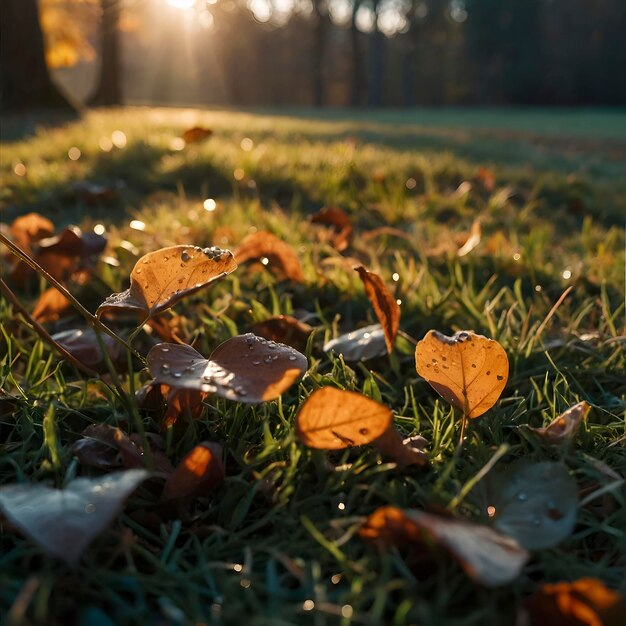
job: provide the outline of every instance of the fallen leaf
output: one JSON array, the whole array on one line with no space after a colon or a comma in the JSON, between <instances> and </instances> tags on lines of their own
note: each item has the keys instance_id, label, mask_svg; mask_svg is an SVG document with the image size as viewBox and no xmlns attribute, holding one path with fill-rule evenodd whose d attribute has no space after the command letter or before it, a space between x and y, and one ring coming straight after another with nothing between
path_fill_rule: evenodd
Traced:
<instances>
[{"instance_id":1,"label":"fallen leaf","mask_svg":"<svg viewBox=\"0 0 626 626\"><path fill-rule=\"evenodd\" d=\"M230 251L215 247L203 248L187 245L179 245L165 248L152 252L139 259L131 272L131 284L129 290L109 296L98 308L96 312L98 316L110 311L139 311L150 317L169 308L183 298L194 293L233 272L238 267Z\"/></svg>"},{"instance_id":2,"label":"fallen leaf","mask_svg":"<svg viewBox=\"0 0 626 626\"><path fill-rule=\"evenodd\" d=\"M352 240L353 227L350 218L341 208L329 206L331 207L324 207L311 216L311 223L330 226L332 230L330 240L333 246L337 251L342 252L348 248Z\"/></svg>"},{"instance_id":3,"label":"fallen leaf","mask_svg":"<svg viewBox=\"0 0 626 626\"><path fill-rule=\"evenodd\" d=\"M72 226L65 229L56 235L38 241L36 260L55 277L61 279L82 268L90 268L94 266L97 260L106 247L108 238L93 232L84 233L76 226Z\"/></svg>"},{"instance_id":4,"label":"fallen leaf","mask_svg":"<svg viewBox=\"0 0 626 626\"><path fill-rule=\"evenodd\" d=\"M525 459L513 464L501 474L490 474L488 482L490 512L493 525L499 530L514 538L525 548L531 550L539 550L552 547L560 543L570 535L576 524L578 504L578 492L577 483L563 464L554 462L543 462L528 464Z\"/></svg>"},{"instance_id":5,"label":"fallen leaf","mask_svg":"<svg viewBox=\"0 0 626 626\"><path fill-rule=\"evenodd\" d=\"M626 598L620 594L606 587L602 581L594 578L584 578L571 582L560 582L553 584L544 584L532 595L524 601L529 626L622 626L626 612Z\"/></svg>"},{"instance_id":6,"label":"fallen leaf","mask_svg":"<svg viewBox=\"0 0 626 626\"><path fill-rule=\"evenodd\" d=\"M53 322L58 320L72 310L70 301L59 291L55 287L51 287L42 292L35 304L32 315L35 320L41 323Z\"/></svg>"},{"instance_id":7,"label":"fallen leaf","mask_svg":"<svg viewBox=\"0 0 626 626\"><path fill-rule=\"evenodd\" d=\"M72 447L72 453L81 464L107 470L120 467L131 468L140 468L143 464L143 457L142 452L128 437L121 429L105 424L94 424L86 428L82 434L82 438L76 441Z\"/></svg>"},{"instance_id":8,"label":"fallen leaf","mask_svg":"<svg viewBox=\"0 0 626 626\"><path fill-rule=\"evenodd\" d=\"M357 392L346 391L330 387L324 387L313 392L300 408L296 417L296 434L302 443L313 448L328 450L334 450L371 443L388 429L392 422L393 414L389 408Z\"/></svg>"},{"instance_id":9,"label":"fallen leaf","mask_svg":"<svg viewBox=\"0 0 626 626\"><path fill-rule=\"evenodd\" d=\"M365 289L366 294L372 305L385 334L385 342L389 353L392 352L395 338L399 327L400 313L400 308L395 299L386 286L380 276L367 270L362 265L355 268L362 281Z\"/></svg>"},{"instance_id":10,"label":"fallen leaf","mask_svg":"<svg viewBox=\"0 0 626 626\"><path fill-rule=\"evenodd\" d=\"M192 419L196 419L200 418L205 408L203 403L208 394L202 391L196 389L172 388L162 385L167 388L166 397L166 410L163 419L163 427L167 428L174 425L181 416L187 415Z\"/></svg>"},{"instance_id":11,"label":"fallen leaf","mask_svg":"<svg viewBox=\"0 0 626 626\"><path fill-rule=\"evenodd\" d=\"M428 443L426 439L420 436L415 436L407 438L403 440L399 433L391 426L379 437L372 441L372 445L376 447L383 457L393 460L401 468L413 465L420 466L428 465L428 455L422 450Z\"/></svg>"},{"instance_id":12,"label":"fallen leaf","mask_svg":"<svg viewBox=\"0 0 626 626\"><path fill-rule=\"evenodd\" d=\"M552 421L547 427L539 428L529 428L534 432L544 439L547 443L552 444L566 443L573 439L582 421L586 418L591 408L587 402L583 401L566 410Z\"/></svg>"},{"instance_id":13,"label":"fallen leaf","mask_svg":"<svg viewBox=\"0 0 626 626\"><path fill-rule=\"evenodd\" d=\"M450 337L432 329L417 345L415 355L417 372L447 401L463 411L465 417L476 418L493 406L500 396L507 382L509 367L506 353L499 343L470 331L460 331Z\"/></svg>"},{"instance_id":14,"label":"fallen leaf","mask_svg":"<svg viewBox=\"0 0 626 626\"><path fill-rule=\"evenodd\" d=\"M489 169L483 166L479 166L477 171L476 178L482 185L485 190L489 192L493 191L495 187L495 176L493 172Z\"/></svg>"},{"instance_id":15,"label":"fallen leaf","mask_svg":"<svg viewBox=\"0 0 626 626\"><path fill-rule=\"evenodd\" d=\"M173 499L194 498L204 496L213 489L223 483L225 475L222 459L223 451L219 443L203 442L196 446L187 454L168 479L164 488L163 499Z\"/></svg>"},{"instance_id":16,"label":"fallen leaf","mask_svg":"<svg viewBox=\"0 0 626 626\"><path fill-rule=\"evenodd\" d=\"M267 259L268 268L277 270L288 279L301 284L304 280L300 262L292 247L274 235L266 231L259 231L250 234L245 237L233 254L238 263L244 263L251 260L258 261Z\"/></svg>"},{"instance_id":17,"label":"fallen leaf","mask_svg":"<svg viewBox=\"0 0 626 626\"><path fill-rule=\"evenodd\" d=\"M113 520L122 508L124 501L149 475L145 470L136 469L110 474L96 478L78 478L71 481L62 489L55 489L39 484L23 483L0 487L0 506L9 520L15 524L23 533L32 539L45 551L74 567L87 547Z\"/></svg>"},{"instance_id":18,"label":"fallen leaf","mask_svg":"<svg viewBox=\"0 0 626 626\"><path fill-rule=\"evenodd\" d=\"M323 349L326 352L332 352L342 355L345 361L356 361L367 360L387 353L386 337L383 329L380 324L375 324L342 335L324 344Z\"/></svg>"},{"instance_id":19,"label":"fallen leaf","mask_svg":"<svg viewBox=\"0 0 626 626\"><path fill-rule=\"evenodd\" d=\"M116 200L118 195L118 189L115 187L109 187L86 181L80 181L72 184L72 190L86 203L90 205L105 204L109 204Z\"/></svg>"},{"instance_id":20,"label":"fallen leaf","mask_svg":"<svg viewBox=\"0 0 626 626\"><path fill-rule=\"evenodd\" d=\"M265 320L254 325L251 330L255 335L260 336L266 339L287 344L299 350L303 350L306 346L309 336L313 329L311 326L298 320L294 317L287 315L279 315Z\"/></svg>"},{"instance_id":21,"label":"fallen leaf","mask_svg":"<svg viewBox=\"0 0 626 626\"><path fill-rule=\"evenodd\" d=\"M487 587L496 587L508 584L519 576L530 555L512 538L497 532L487 526L460 519L435 515L416 510L404 510L390 506L378 509L370 515L360 530L360 537L386 546L393 545L400 547L421 546L432 542L445 548L459 563L469 577Z\"/></svg>"},{"instance_id":22,"label":"fallen leaf","mask_svg":"<svg viewBox=\"0 0 626 626\"><path fill-rule=\"evenodd\" d=\"M177 344L158 344L151 349L147 356L148 367L157 382L176 388L196 389L205 393L213 393L228 399L253 404L277 398L297 380L307 369L307 358L289 346L266 340L251 333L231 338L217 347L208 360L191 347Z\"/></svg>"},{"instance_id":23,"label":"fallen leaf","mask_svg":"<svg viewBox=\"0 0 626 626\"><path fill-rule=\"evenodd\" d=\"M44 238L52 235L55 229L53 224L50 220L35 212L32 212L14 219L10 227L10 231L16 243L26 252L30 252L33 244Z\"/></svg>"},{"instance_id":24,"label":"fallen leaf","mask_svg":"<svg viewBox=\"0 0 626 626\"><path fill-rule=\"evenodd\" d=\"M457 257L462 257L468 254L478 246L481 240L481 224L479 219L476 219L472 224L469 234L464 242L457 252Z\"/></svg>"},{"instance_id":25,"label":"fallen leaf","mask_svg":"<svg viewBox=\"0 0 626 626\"><path fill-rule=\"evenodd\" d=\"M78 360L89 367L101 373L109 372L95 331L89 327L84 329L74 329L63 331L52 336L52 338L69 352ZM127 357L122 347L117 341L107 334L101 333L101 339L114 366L121 370L127 370Z\"/></svg>"},{"instance_id":26,"label":"fallen leaf","mask_svg":"<svg viewBox=\"0 0 626 626\"><path fill-rule=\"evenodd\" d=\"M184 131L182 135L182 139L188 144L198 142L208 138L213 134L212 130L208 128L199 126L195 126Z\"/></svg>"}]
</instances>

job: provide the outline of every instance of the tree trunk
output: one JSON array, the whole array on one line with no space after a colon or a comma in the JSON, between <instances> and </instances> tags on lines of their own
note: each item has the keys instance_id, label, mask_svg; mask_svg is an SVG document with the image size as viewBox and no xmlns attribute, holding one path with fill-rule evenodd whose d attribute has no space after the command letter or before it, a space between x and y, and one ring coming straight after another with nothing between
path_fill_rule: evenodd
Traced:
<instances>
[{"instance_id":1,"label":"tree trunk","mask_svg":"<svg viewBox=\"0 0 626 626\"><path fill-rule=\"evenodd\" d=\"M381 31L379 25L379 21L381 4L381 0L374 0L375 24L374 32L370 36L369 45L369 57L370 65L369 78L368 105L377 107L382 105L382 97L384 66L385 37Z\"/></svg>"},{"instance_id":2,"label":"tree trunk","mask_svg":"<svg viewBox=\"0 0 626 626\"><path fill-rule=\"evenodd\" d=\"M100 55L101 60L99 80L95 92L90 98L88 103L92 106L109 106L122 104L122 97L120 81L120 69L119 20L119 0L101 0L101 9L102 13L100 29L101 50Z\"/></svg>"},{"instance_id":3,"label":"tree trunk","mask_svg":"<svg viewBox=\"0 0 626 626\"><path fill-rule=\"evenodd\" d=\"M51 80L45 60L43 37L38 14L37 0L0 0L1 13L0 26L0 107L2 113L23 112L41 109L55 109L65 111L75 111L74 107Z\"/></svg>"},{"instance_id":4,"label":"tree trunk","mask_svg":"<svg viewBox=\"0 0 626 626\"><path fill-rule=\"evenodd\" d=\"M313 4L315 16L314 37L313 64L313 88L314 106L319 107L324 106L325 98L324 61L325 60L327 27L328 25L327 17L323 8L323 4L324 0L314 0Z\"/></svg>"},{"instance_id":5,"label":"tree trunk","mask_svg":"<svg viewBox=\"0 0 626 626\"><path fill-rule=\"evenodd\" d=\"M350 29L351 65L350 100L351 106L361 106L364 102L363 94L364 90L362 55L359 44L359 40L361 36L356 24L356 17L358 10L361 5L361 0L353 0L352 14L351 18Z\"/></svg>"}]
</instances>

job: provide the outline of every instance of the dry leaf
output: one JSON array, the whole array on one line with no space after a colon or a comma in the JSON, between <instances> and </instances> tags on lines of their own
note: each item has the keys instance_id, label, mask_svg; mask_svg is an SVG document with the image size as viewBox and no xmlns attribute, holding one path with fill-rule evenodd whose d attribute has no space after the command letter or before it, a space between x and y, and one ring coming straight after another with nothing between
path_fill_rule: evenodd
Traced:
<instances>
[{"instance_id":1,"label":"dry leaf","mask_svg":"<svg viewBox=\"0 0 626 626\"><path fill-rule=\"evenodd\" d=\"M237 266L230 251L215 247L203 248L187 245L179 245L161 249L143 256L136 264L131 273L131 284L129 290L109 296L98 308L96 314L99 316L108 311L139 311L150 317L169 308L183 298L194 293L233 272Z\"/></svg>"},{"instance_id":2,"label":"dry leaf","mask_svg":"<svg viewBox=\"0 0 626 626\"><path fill-rule=\"evenodd\" d=\"M379 437L391 426L393 415L389 408L357 392L346 391L330 387L324 387L313 392L301 407L296 417L296 434L302 443L313 448L328 450L342 449L347 447L367 444Z\"/></svg>"},{"instance_id":3,"label":"dry leaf","mask_svg":"<svg viewBox=\"0 0 626 626\"><path fill-rule=\"evenodd\" d=\"M71 303L63 294L54 287L50 287L42 293L35 304L32 315L35 320L41 323L52 322L56 321L68 313L71 313Z\"/></svg>"},{"instance_id":4,"label":"dry leaf","mask_svg":"<svg viewBox=\"0 0 626 626\"><path fill-rule=\"evenodd\" d=\"M417 372L447 401L463 411L465 417L476 418L493 406L500 396L507 382L509 367L506 353L499 343L470 331L460 331L450 337L432 329L417 345L415 355Z\"/></svg>"},{"instance_id":5,"label":"dry leaf","mask_svg":"<svg viewBox=\"0 0 626 626\"><path fill-rule=\"evenodd\" d=\"M316 224L320 224L332 227L332 232L330 239L333 246L337 251L342 252L348 248L352 240L353 228L349 217L342 209L335 207L324 207L311 216L311 223Z\"/></svg>"},{"instance_id":6,"label":"dry leaf","mask_svg":"<svg viewBox=\"0 0 626 626\"><path fill-rule=\"evenodd\" d=\"M484 166L480 166L477 171L476 178L482 185L486 191L491 192L495 189L495 176L493 172Z\"/></svg>"},{"instance_id":7,"label":"dry leaf","mask_svg":"<svg viewBox=\"0 0 626 626\"><path fill-rule=\"evenodd\" d=\"M30 252L33 244L46 237L51 236L54 232L54 225L51 221L39 214L33 212L17 218L11 223L10 230L16 243L25 251Z\"/></svg>"},{"instance_id":8,"label":"dry leaf","mask_svg":"<svg viewBox=\"0 0 626 626\"><path fill-rule=\"evenodd\" d=\"M147 356L148 366L156 381L174 387L200 390L205 393L213 393L228 399L248 403L258 403L276 398L292 385L307 369L306 357L290 347L249 334L232 338L219 345L208 360L190 346L174 344L159 344L151 349Z\"/></svg>"},{"instance_id":9,"label":"dry leaf","mask_svg":"<svg viewBox=\"0 0 626 626\"><path fill-rule=\"evenodd\" d=\"M401 547L420 546L433 542L445 548L459 563L469 577L489 587L495 587L508 584L518 577L529 558L528 552L519 546L515 540L499 533L486 526L459 519L438 516L416 510L403 510L389 506L377 509L366 521L359 534L363 538L375 541L385 546L394 545Z\"/></svg>"},{"instance_id":10,"label":"dry leaf","mask_svg":"<svg viewBox=\"0 0 626 626\"><path fill-rule=\"evenodd\" d=\"M107 373L108 369L95 331L89 327L85 329L73 329L54 334L52 338L74 356L77 360L101 373ZM112 363L120 370L127 370L127 357L120 343L107 334L101 333L101 339L107 350Z\"/></svg>"},{"instance_id":11,"label":"dry leaf","mask_svg":"<svg viewBox=\"0 0 626 626\"><path fill-rule=\"evenodd\" d=\"M193 448L176 468L166 482L163 493L163 499L176 499L201 497L205 495L224 481L225 473L222 461L223 449L218 443L202 442Z\"/></svg>"},{"instance_id":12,"label":"dry leaf","mask_svg":"<svg viewBox=\"0 0 626 626\"><path fill-rule=\"evenodd\" d=\"M378 450L383 457L391 459L401 468L413 465L420 466L424 466L428 464L428 455L422 450L428 443L426 439L420 436L414 436L403 440L395 428L391 427L375 440L371 442Z\"/></svg>"},{"instance_id":13,"label":"dry leaf","mask_svg":"<svg viewBox=\"0 0 626 626\"><path fill-rule=\"evenodd\" d=\"M326 352L332 352L342 355L345 361L356 361L367 360L387 353L386 337L383 329L379 324L375 324L347 333L325 343L322 349Z\"/></svg>"},{"instance_id":14,"label":"dry leaf","mask_svg":"<svg viewBox=\"0 0 626 626\"><path fill-rule=\"evenodd\" d=\"M584 578L571 582L561 582L553 584L544 584L531 596L524 601L529 626L622 626L626 612L626 598L620 594L606 587L602 581L594 578Z\"/></svg>"},{"instance_id":15,"label":"dry leaf","mask_svg":"<svg viewBox=\"0 0 626 626\"><path fill-rule=\"evenodd\" d=\"M199 126L195 126L184 131L182 135L182 139L188 144L198 142L208 138L213 134L212 130L208 128Z\"/></svg>"},{"instance_id":16,"label":"dry leaf","mask_svg":"<svg viewBox=\"0 0 626 626\"><path fill-rule=\"evenodd\" d=\"M476 219L472 224L469 235L457 252L457 257L462 257L468 254L478 246L481 240L481 224L479 219Z\"/></svg>"},{"instance_id":17,"label":"dry leaf","mask_svg":"<svg viewBox=\"0 0 626 626\"><path fill-rule=\"evenodd\" d=\"M259 231L246 236L234 252L237 263L244 263L251 260L259 261L265 258L268 262L268 267L272 270L276 269L288 279L301 284L304 279L300 263L292 247L272 234L266 231Z\"/></svg>"},{"instance_id":18,"label":"dry leaf","mask_svg":"<svg viewBox=\"0 0 626 626\"><path fill-rule=\"evenodd\" d=\"M552 421L547 427L539 428L529 428L534 432L538 434L550 444L556 444L568 442L572 440L577 432L581 423L587 416L591 408L587 402L582 401L567 410Z\"/></svg>"},{"instance_id":19,"label":"dry leaf","mask_svg":"<svg viewBox=\"0 0 626 626\"><path fill-rule=\"evenodd\" d=\"M94 232L83 233L77 226L72 226L65 229L56 235L40 240L37 249L37 259L39 263L54 275L64 276L59 270L59 265L64 266L64 270L74 264L77 269L84 267L92 267L107 245L107 238Z\"/></svg>"},{"instance_id":20,"label":"dry leaf","mask_svg":"<svg viewBox=\"0 0 626 626\"><path fill-rule=\"evenodd\" d=\"M251 330L256 335L272 341L280 342L291 346L299 350L303 350L307 344L308 338L313 329L311 326L298 320L294 317L287 315L281 315L264 320L254 325Z\"/></svg>"},{"instance_id":21,"label":"dry leaf","mask_svg":"<svg viewBox=\"0 0 626 626\"><path fill-rule=\"evenodd\" d=\"M142 452L127 436L121 429L104 424L97 424L87 427L82 434L83 438L76 441L72 447L72 453L81 464L107 470L119 467L132 468L139 468L143 466Z\"/></svg>"},{"instance_id":22,"label":"dry leaf","mask_svg":"<svg viewBox=\"0 0 626 626\"><path fill-rule=\"evenodd\" d=\"M166 410L163 419L163 427L167 428L174 425L180 416L188 416L192 419L196 419L200 418L204 410L204 401L209 394L196 389L170 388L165 385L161 385L167 389L166 396Z\"/></svg>"},{"instance_id":23,"label":"dry leaf","mask_svg":"<svg viewBox=\"0 0 626 626\"><path fill-rule=\"evenodd\" d=\"M381 277L374 273L367 270L362 266L354 268L363 282L366 294L372 305L385 334L385 340L388 352L392 352L395 338L399 327L400 313L400 308L395 299L384 283Z\"/></svg>"},{"instance_id":24,"label":"dry leaf","mask_svg":"<svg viewBox=\"0 0 626 626\"><path fill-rule=\"evenodd\" d=\"M524 459L513 464L501 474L491 473L487 482L490 493L489 500L489 510L494 526L499 530L514 538L525 548L531 550L539 550L552 547L560 543L572 533L576 524L578 504L578 490L577 483L563 464L554 462L542 462L529 464Z\"/></svg>"},{"instance_id":25,"label":"dry leaf","mask_svg":"<svg viewBox=\"0 0 626 626\"><path fill-rule=\"evenodd\" d=\"M0 506L7 517L46 552L63 560L71 566L75 566L86 548L113 520L121 509L125 499L150 475L145 470L136 469L110 474L93 479L79 478L72 480L62 489L54 489L40 484L24 483L11 485L0 488Z\"/></svg>"}]
</instances>

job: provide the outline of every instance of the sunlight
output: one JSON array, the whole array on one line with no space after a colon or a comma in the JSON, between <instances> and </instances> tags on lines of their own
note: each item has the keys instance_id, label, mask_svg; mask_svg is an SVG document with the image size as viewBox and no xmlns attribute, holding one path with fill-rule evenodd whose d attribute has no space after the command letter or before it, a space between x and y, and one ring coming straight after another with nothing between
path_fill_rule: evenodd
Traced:
<instances>
[{"instance_id":1,"label":"sunlight","mask_svg":"<svg viewBox=\"0 0 626 626\"><path fill-rule=\"evenodd\" d=\"M183 9L189 9L193 8L195 4L195 0L166 0L167 4L176 8Z\"/></svg>"}]
</instances>

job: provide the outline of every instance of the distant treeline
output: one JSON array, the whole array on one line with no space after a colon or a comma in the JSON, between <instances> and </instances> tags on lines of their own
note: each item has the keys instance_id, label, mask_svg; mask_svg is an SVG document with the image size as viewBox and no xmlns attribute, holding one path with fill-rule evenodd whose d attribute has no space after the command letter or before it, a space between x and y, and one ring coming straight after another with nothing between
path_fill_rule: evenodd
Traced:
<instances>
[{"instance_id":1,"label":"distant treeline","mask_svg":"<svg viewBox=\"0 0 626 626\"><path fill-rule=\"evenodd\" d=\"M393 106L474 104L487 105L626 105L626 0L352 0L343 0L343 23L331 18L334 0L301 0L290 14L279 21L258 22L245 0L219 0L198 10L190 31L189 17L171 7L145 15L141 29L123 33L123 92L125 101L174 102L245 105L318 105ZM395 11L400 27L393 35L384 24L390 10ZM213 25L208 29L200 11L210 11ZM166 11L168 27L164 29L157 24ZM148 38L145 31L156 33Z\"/></svg>"}]
</instances>

